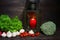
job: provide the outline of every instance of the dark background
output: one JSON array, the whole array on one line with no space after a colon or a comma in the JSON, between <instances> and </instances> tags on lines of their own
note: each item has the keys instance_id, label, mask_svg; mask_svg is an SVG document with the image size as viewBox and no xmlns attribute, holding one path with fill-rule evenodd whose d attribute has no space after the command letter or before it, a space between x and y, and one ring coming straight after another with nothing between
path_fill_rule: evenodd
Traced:
<instances>
[{"instance_id":1,"label":"dark background","mask_svg":"<svg viewBox=\"0 0 60 40\"><path fill-rule=\"evenodd\" d=\"M40 12L38 16L39 16L41 23L41 24L45 22L50 20L54 22L57 26L57 30L54 36L49 36L41 35L41 37L36 37L32 38L28 37L29 38L25 37L27 38L22 38L18 37L9 39L10 38L4 38L0 37L0 40L18 40L16 39L21 40L19 39L24 40L36 40L43 39L41 40L46 39L55 40L59 39L58 40L60 39L60 28L59 21L60 21L58 12L59 10L58 11L59 7L57 5L57 1L55 0L40 0L39 6L39 10ZM13 17L17 15L19 18L20 19L22 20L23 18L24 20L23 15L23 11L25 7L26 0L0 0L0 14L7 14L11 17Z\"/></svg>"}]
</instances>

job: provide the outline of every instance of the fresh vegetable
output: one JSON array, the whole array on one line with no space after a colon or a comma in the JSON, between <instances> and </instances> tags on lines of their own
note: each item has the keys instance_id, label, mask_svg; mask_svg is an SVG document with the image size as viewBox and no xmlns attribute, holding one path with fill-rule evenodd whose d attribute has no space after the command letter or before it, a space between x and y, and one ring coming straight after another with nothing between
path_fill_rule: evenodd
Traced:
<instances>
[{"instance_id":1,"label":"fresh vegetable","mask_svg":"<svg viewBox=\"0 0 60 40\"><path fill-rule=\"evenodd\" d=\"M28 32L25 32L20 34L21 37L25 37L29 35Z\"/></svg>"},{"instance_id":2,"label":"fresh vegetable","mask_svg":"<svg viewBox=\"0 0 60 40\"><path fill-rule=\"evenodd\" d=\"M55 33L56 29L56 24L51 21L47 21L49 22L45 22L45 23L40 26L42 27L40 27L42 32L47 35L53 35Z\"/></svg>"},{"instance_id":3,"label":"fresh vegetable","mask_svg":"<svg viewBox=\"0 0 60 40\"><path fill-rule=\"evenodd\" d=\"M38 32L36 32L35 35L38 36L41 34Z\"/></svg>"},{"instance_id":4,"label":"fresh vegetable","mask_svg":"<svg viewBox=\"0 0 60 40\"><path fill-rule=\"evenodd\" d=\"M23 29L22 29L18 32L23 33L26 31Z\"/></svg>"},{"instance_id":5,"label":"fresh vegetable","mask_svg":"<svg viewBox=\"0 0 60 40\"><path fill-rule=\"evenodd\" d=\"M30 30L29 32L29 36L34 37L35 35L33 30Z\"/></svg>"},{"instance_id":6,"label":"fresh vegetable","mask_svg":"<svg viewBox=\"0 0 60 40\"><path fill-rule=\"evenodd\" d=\"M16 32L13 32L12 35L12 37L16 37L17 36Z\"/></svg>"},{"instance_id":7,"label":"fresh vegetable","mask_svg":"<svg viewBox=\"0 0 60 40\"><path fill-rule=\"evenodd\" d=\"M23 28L22 26L22 22L19 20L17 16L13 18L11 18L7 15L1 15L0 18L0 29L3 31L7 32L8 31L15 32Z\"/></svg>"},{"instance_id":8,"label":"fresh vegetable","mask_svg":"<svg viewBox=\"0 0 60 40\"><path fill-rule=\"evenodd\" d=\"M2 37L6 37L6 33L4 31L1 35Z\"/></svg>"},{"instance_id":9,"label":"fresh vegetable","mask_svg":"<svg viewBox=\"0 0 60 40\"><path fill-rule=\"evenodd\" d=\"M12 34L9 30L7 33L7 37L9 38L12 37Z\"/></svg>"},{"instance_id":10,"label":"fresh vegetable","mask_svg":"<svg viewBox=\"0 0 60 40\"><path fill-rule=\"evenodd\" d=\"M34 34L34 32L35 31L31 30L30 29L29 34Z\"/></svg>"},{"instance_id":11,"label":"fresh vegetable","mask_svg":"<svg viewBox=\"0 0 60 40\"><path fill-rule=\"evenodd\" d=\"M16 34L19 35L20 35L20 32L17 31Z\"/></svg>"},{"instance_id":12,"label":"fresh vegetable","mask_svg":"<svg viewBox=\"0 0 60 40\"><path fill-rule=\"evenodd\" d=\"M35 37L35 34L32 34L29 36L34 37Z\"/></svg>"},{"instance_id":13,"label":"fresh vegetable","mask_svg":"<svg viewBox=\"0 0 60 40\"><path fill-rule=\"evenodd\" d=\"M21 32L20 37L24 37L24 36Z\"/></svg>"},{"instance_id":14,"label":"fresh vegetable","mask_svg":"<svg viewBox=\"0 0 60 40\"><path fill-rule=\"evenodd\" d=\"M29 35L28 32L24 32L24 35L25 37Z\"/></svg>"}]
</instances>

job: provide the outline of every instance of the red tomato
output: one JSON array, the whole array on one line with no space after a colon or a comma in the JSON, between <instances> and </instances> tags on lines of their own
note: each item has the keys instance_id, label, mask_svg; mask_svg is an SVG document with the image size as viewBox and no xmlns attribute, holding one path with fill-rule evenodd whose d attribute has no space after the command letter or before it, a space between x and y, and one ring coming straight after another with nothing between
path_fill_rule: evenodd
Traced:
<instances>
[{"instance_id":1,"label":"red tomato","mask_svg":"<svg viewBox=\"0 0 60 40\"><path fill-rule=\"evenodd\" d=\"M24 32L24 36L28 36L29 35L28 32Z\"/></svg>"},{"instance_id":2,"label":"red tomato","mask_svg":"<svg viewBox=\"0 0 60 40\"><path fill-rule=\"evenodd\" d=\"M28 36L29 35L28 32L25 32L25 35Z\"/></svg>"},{"instance_id":3,"label":"red tomato","mask_svg":"<svg viewBox=\"0 0 60 40\"><path fill-rule=\"evenodd\" d=\"M22 33L19 35L22 37L24 37Z\"/></svg>"},{"instance_id":4,"label":"red tomato","mask_svg":"<svg viewBox=\"0 0 60 40\"><path fill-rule=\"evenodd\" d=\"M27 35L30 36L31 36L31 34Z\"/></svg>"},{"instance_id":5,"label":"red tomato","mask_svg":"<svg viewBox=\"0 0 60 40\"><path fill-rule=\"evenodd\" d=\"M29 34L29 36L34 37L36 35L32 34Z\"/></svg>"},{"instance_id":6,"label":"red tomato","mask_svg":"<svg viewBox=\"0 0 60 40\"><path fill-rule=\"evenodd\" d=\"M34 37L36 35L32 34L31 37Z\"/></svg>"},{"instance_id":7,"label":"red tomato","mask_svg":"<svg viewBox=\"0 0 60 40\"><path fill-rule=\"evenodd\" d=\"M38 36L41 34L38 32L36 32L35 35Z\"/></svg>"}]
</instances>

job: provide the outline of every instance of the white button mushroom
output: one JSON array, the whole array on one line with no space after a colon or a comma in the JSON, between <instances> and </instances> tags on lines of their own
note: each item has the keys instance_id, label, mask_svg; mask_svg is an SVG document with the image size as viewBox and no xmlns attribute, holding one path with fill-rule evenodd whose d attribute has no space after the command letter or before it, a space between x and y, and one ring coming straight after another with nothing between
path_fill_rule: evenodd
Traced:
<instances>
[{"instance_id":1,"label":"white button mushroom","mask_svg":"<svg viewBox=\"0 0 60 40\"><path fill-rule=\"evenodd\" d=\"M35 31L31 30L30 29L29 34L34 34L34 32Z\"/></svg>"},{"instance_id":2,"label":"white button mushroom","mask_svg":"<svg viewBox=\"0 0 60 40\"><path fill-rule=\"evenodd\" d=\"M16 34L19 35L20 35L20 32L17 31Z\"/></svg>"},{"instance_id":3,"label":"white button mushroom","mask_svg":"<svg viewBox=\"0 0 60 40\"><path fill-rule=\"evenodd\" d=\"M18 32L23 33L26 31L23 29L22 29Z\"/></svg>"},{"instance_id":4,"label":"white button mushroom","mask_svg":"<svg viewBox=\"0 0 60 40\"><path fill-rule=\"evenodd\" d=\"M13 32L12 35L14 37L18 36L17 35L16 32Z\"/></svg>"},{"instance_id":5,"label":"white button mushroom","mask_svg":"<svg viewBox=\"0 0 60 40\"><path fill-rule=\"evenodd\" d=\"M12 34L9 30L7 33L7 37L9 38L12 37Z\"/></svg>"},{"instance_id":6,"label":"white button mushroom","mask_svg":"<svg viewBox=\"0 0 60 40\"><path fill-rule=\"evenodd\" d=\"M6 37L6 33L4 31L1 35L2 37Z\"/></svg>"}]
</instances>

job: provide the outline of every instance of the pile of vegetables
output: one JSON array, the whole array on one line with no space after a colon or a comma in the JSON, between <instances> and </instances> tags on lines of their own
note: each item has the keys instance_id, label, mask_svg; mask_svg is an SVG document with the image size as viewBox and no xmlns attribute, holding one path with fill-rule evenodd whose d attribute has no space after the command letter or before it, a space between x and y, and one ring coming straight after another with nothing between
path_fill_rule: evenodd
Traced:
<instances>
[{"instance_id":1,"label":"pile of vegetables","mask_svg":"<svg viewBox=\"0 0 60 40\"><path fill-rule=\"evenodd\" d=\"M1 32L0 30L0 36L5 37L10 37L8 38L12 37L16 37L18 35L21 37L31 36L32 37L41 35L40 34L40 32L36 32L36 33L32 30L31 30L28 32L23 29L22 25L22 21L20 20L19 20L18 16L16 16L13 18L11 18L7 15L1 15L0 18L0 28ZM40 27L41 31L46 35L53 35L55 33L56 29L56 24L51 21L50 21L43 23ZM2 31L3 31L3 32L2 33Z\"/></svg>"},{"instance_id":2,"label":"pile of vegetables","mask_svg":"<svg viewBox=\"0 0 60 40\"><path fill-rule=\"evenodd\" d=\"M56 29L56 24L51 21L50 21L43 23L40 28L42 32L46 35L53 35L55 33Z\"/></svg>"},{"instance_id":3,"label":"pile of vegetables","mask_svg":"<svg viewBox=\"0 0 60 40\"><path fill-rule=\"evenodd\" d=\"M1 15L0 18L0 30L7 32L8 31L14 32L19 30L23 28L22 26L22 22L18 19L18 16L14 17L15 18L11 18L7 15Z\"/></svg>"},{"instance_id":4,"label":"pile of vegetables","mask_svg":"<svg viewBox=\"0 0 60 40\"><path fill-rule=\"evenodd\" d=\"M8 38L12 37L16 37L18 35L21 37L32 36L30 37L39 36L40 33L38 32L34 33L34 32L35 31L31 30L28 32L24 30L22 26L22 22L19 20L17 16L13 18L11 18L7 15L1 15L0 18L0 36L4 37L8 37ZM3 31L3 32L2 33L2 31Z\"/></svg>"},{"instance_id":5,"label":"pile of vegetables","mask_svg":"<svg viewBox=\"0 0 60 40\"><path fill-rule=\"evenodd\" d=\"M41 35L40 34L40 32L36 32L36 33L32 30L28 31L28 32L23 29L19 30L21 31L12 32L8 31L9 32L1 32L0 30L0 36L4 37L8 37L9 38L18 36L23 37L27 37L28 36L33 37Z\"/></svg>"}]
</instances>

